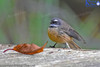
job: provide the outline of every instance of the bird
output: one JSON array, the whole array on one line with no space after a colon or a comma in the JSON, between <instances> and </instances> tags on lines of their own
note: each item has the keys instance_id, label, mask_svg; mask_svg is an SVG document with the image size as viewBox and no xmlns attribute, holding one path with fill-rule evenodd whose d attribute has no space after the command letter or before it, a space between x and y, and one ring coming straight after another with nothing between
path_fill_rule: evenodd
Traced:
<instances>
[{"instance_id":1,"label":"bird","mask_svg":"<svg viewBox=\"0 0 100 67\"><path fill-rule=\"evenodd\" d=\"M80 35L79 34L79 33L74 30L68 23L63 20L59 18L52 18L50 22L50 24L48 28L48 37L54 42L56 43L52 46L49 47L55 48L56 44L60 43L61 44L65 44L65 48L66 46L70 49L81 49L81 47L77 45L74 41L74 39L78 40L79 41L83 41L81 42L86 43L82 36Z\"/></svg>"}]
</instances>

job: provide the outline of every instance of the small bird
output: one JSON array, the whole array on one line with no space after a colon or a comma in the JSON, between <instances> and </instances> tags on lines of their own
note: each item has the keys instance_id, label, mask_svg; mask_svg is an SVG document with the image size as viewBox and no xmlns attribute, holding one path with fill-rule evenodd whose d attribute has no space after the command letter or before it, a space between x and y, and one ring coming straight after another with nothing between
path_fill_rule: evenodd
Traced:
<instances>
[{"instance_id":1,"label":"small bird","mask_svg":"<svg viewBox=\"0 0 100 67\"><path fill-rule=\"evenodd\" d=\"M79 41L83 41L81 42L85 43L85 41L79 34L79 33L74 30L69 24L62 20L58 18L53 18L50 23L48 30L48 35L51 40L57 43L54 44L54 46L50 46L50 47L55 48L55 45L58 43L65 44L65 47L67 44L68 48L73 49L81 49L81 47L80 47L72 40L75 39Z\"/></svg>"}]
</instances>

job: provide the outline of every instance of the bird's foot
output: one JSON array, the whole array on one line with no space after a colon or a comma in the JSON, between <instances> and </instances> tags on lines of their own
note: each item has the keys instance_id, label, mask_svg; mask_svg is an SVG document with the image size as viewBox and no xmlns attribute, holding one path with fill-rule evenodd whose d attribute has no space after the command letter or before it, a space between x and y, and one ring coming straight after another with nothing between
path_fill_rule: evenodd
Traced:
<instances>
[{"instance_id":1,"label":"bird's foot","mask_svg":"<svg viewBox=\"0 0 100 67\"><path fill-rule=\"evenodd\" d=\"M51 48L55 48L55 46L48 46Z\"/></svg>"}]
</instances>

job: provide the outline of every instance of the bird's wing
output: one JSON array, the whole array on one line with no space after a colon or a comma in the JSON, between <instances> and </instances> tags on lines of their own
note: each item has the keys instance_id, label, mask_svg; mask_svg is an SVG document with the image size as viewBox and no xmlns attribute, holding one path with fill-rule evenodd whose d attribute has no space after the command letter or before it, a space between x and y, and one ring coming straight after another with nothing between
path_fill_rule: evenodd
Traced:
<instances>
[{"instance_id":1,"label":"bird's wing","mask_svg":"<svg viewBox=\"0 0 100 67\"><path fill-rule=\"evenodd\" d=\"M75 38L76 40L81 41L84 43L86 43L84 39L80 36L78 32L76 32L70 25L69 27L67 26L65 27L63 27L59 30L63 30L63 32L64 32L71 37Z\"/></svg>"}]
</instances>

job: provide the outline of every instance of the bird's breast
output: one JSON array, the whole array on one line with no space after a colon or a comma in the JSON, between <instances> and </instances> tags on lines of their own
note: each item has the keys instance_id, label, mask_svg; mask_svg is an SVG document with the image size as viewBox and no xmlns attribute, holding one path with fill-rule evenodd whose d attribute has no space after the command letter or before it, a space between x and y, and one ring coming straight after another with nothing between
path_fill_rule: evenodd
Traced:
<instances>
[{"instance_id":1,"label":"bird's breast","mask_svg":"<svg viewBox=\"0 0 100 67\"><path fill-rule=\"evenodd\" d=\"M48 28L48 35L51 40L57 43L65 43L72 40L72 38L65 33L59 33L61 32L57 29L59 28Z\"/></svg>"}]
</instances>

